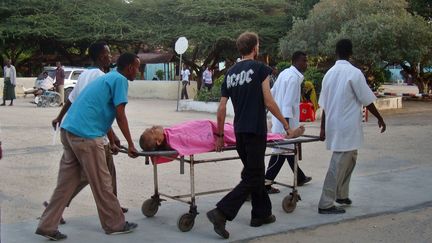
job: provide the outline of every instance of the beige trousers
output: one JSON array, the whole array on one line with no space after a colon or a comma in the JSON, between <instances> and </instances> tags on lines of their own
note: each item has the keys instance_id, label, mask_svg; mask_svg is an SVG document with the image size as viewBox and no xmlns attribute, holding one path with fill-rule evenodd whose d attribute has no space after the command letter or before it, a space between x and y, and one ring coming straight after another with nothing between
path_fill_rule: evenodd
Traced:
<instances>
[{"instance_id":1,"label":"beige trousers","mask_svg":"<svg viewBox=\"0 0 432 243\"><path fill-rule=\"evenodd\" d=\"M49 204L42 215L38 227L39 230L46 233L52 233L56 231L64 210L68 202L76 189L81 182L81 173L84 173L90 185L96 204L102 228L107 232L119 231L122 230L125 224L125 219L118 200L113 192L111 176L107 166L105 155L104 142L103 138L92 139L88 139L76 136L63 129L61 131L61 140L64 150L60 163L57 185L50 200Z\"/></svg>"},{"instance_id":2,"label":"beige trousers","mask_svg":"<svg viewBox=\"0 0 432 243\"><path fill-rule=\"evenodd\" d=\"M58 92L60 94L61 104L64 104L64 85L58 85L56 88L56 92Z\"/></svg>"},{"instance_id":3,"label":"beige trousers","mask_svg":"<svg viewBox=\"0 0 432 243\"><path fill-rule=\"evenodd\" d=\"M112 156L110 145L108 144L104 145L106 160L107 165L110 175L111 175L113 192L116 197L117 195L117 190L116 175L116 171L113 159L113 154ZM86 187L89 183L85 175L86 174L81 174L82 178L80 183L74 192L67 205L68 208L70 204L73 199L80 191Z\"/></svg>"},{"instance_id":4,"label":"beige trousers","mask_svg":"<svg viewBox=\"0 0 432 243\"><path fill-rule=\"evenodd\" d=\"M334 206L334 201L337 199L345 199L349 197L349 186L351 175L355 166L357 157L357 149L352 151L342 152L333 152L333 153L324 183L321 196L318 207L322 209L326 209Z\"/></svg>"}]
</instances>

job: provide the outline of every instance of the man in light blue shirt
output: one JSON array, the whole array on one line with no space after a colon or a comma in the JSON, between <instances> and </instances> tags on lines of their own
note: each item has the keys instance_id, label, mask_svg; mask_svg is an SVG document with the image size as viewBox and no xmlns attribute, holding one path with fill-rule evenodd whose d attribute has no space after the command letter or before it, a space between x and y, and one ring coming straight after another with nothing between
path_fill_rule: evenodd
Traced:
<instances>
[{"instance_id":1,"label":"man in light blue shirt","mask_svg":"<svg viewBox=\"0 0 432 243\"><path fill-rule=\"evenodd\" d=\"M36 233L53 240L64 240L67 236L58 231L58 226L62 214L70 198L81 181L82 173L88 179L96 204L102 228L108 234L130 233L138 224L126 222L118 200L113 192L111 178L106 162L104 144L104 138L115 119L128 144L128 154L135 159L138 155L130 134L127 118L125 114L125 107L128 101L127 97L128 91L128 80L133 80L138 72L140 64L139 58L135 54L126 53L121 55L117 61L117 71L113 71L96 79L86 87L71 106L66 117L61 126L61 139L64 149L60 164L57 186L52 196L49 204L42 215Z\"/></svg>"}]
</instances>

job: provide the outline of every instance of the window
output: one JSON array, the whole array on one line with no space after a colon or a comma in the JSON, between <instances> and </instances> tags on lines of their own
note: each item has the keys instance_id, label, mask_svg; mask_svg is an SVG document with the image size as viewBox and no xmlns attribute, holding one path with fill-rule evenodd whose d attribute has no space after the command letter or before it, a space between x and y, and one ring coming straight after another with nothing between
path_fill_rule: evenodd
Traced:
<instances>
[{"instance_id":1,"label":"window","mask_svg":"<svg viewBox=\"0 0 432 243\"><path fill-rule=\"evenodd\" d=\"M72 74L72 75L70 79L73 80L78 80L79 75L84 71L74 71Z\"/></svg>"}]
</instances>

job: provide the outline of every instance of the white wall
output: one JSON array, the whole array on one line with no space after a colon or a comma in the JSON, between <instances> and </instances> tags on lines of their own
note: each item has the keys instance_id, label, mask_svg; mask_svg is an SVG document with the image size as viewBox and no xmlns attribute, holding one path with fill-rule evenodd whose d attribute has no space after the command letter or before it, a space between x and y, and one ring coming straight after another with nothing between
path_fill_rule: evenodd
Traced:
<instances>
[{"instance_id":1,"label":"white wall","mask_svg":"<svg viewBox=\"0 0 432 243\"><path fill-rule=\"evenodd\" d=\"M140 80L136 80L129 83L129 97L136 98L145 98L160 99L177 100L177 95L178 85L179 81L160 81ZM37 77L31 77L27 78L17 77L17 85L15 91L18 98L24 95L24 89L32 88ZM197 85L196 81L191 81L191 84L187 87L189 98L192 99L194 98L197 92ZM3 87L4 83L3 78L0 78L0 96L4 95L3 94ZM181 84L180 86L180 92L181 90Z\"/></svg>"}]
</instances>

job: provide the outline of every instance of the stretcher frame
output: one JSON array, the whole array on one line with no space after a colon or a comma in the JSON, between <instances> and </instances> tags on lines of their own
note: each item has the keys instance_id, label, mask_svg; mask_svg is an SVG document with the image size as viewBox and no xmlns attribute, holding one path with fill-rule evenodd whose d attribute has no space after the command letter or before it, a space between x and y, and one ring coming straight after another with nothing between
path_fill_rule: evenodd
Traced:
<instances>
[{"instance_id":1,"label":"stretcher frame","mask_svg":"<svg viewBox=\"0 0 432 243\"><path fill-rule=\"evenodd\" d=\"M153 156L159 156L169 158L180 162L180 174L184 174L186 162L190 165L190 194L178 195L169 195L159 191L158 178L158 164L152 161L153 168L154 188L154 194L148 199L143 202L141 210L146 217L153 217L157 212L161 202L166 200L160 196L191 205L188 212L180 216L176 224L181 232L189 232L193 227L195 219L198 214L196 202L196 196L206 195L224 192L232 190L232 188L215 190L202 192L195 192L195 181L194 168L196 164L234 160L239 159L239 156L220 157L216 158L196 160L193 155L178 157L176 150L169 150L167 151L148 151L138 152L138 156L145 156L145 164L150 164L150 158ZM279 150L279 152L266 153L266 156L290 154L295 154L294 167L293 186L275 181L272 183L291 188L293 188L289 195L285 196L282 202L282 207L285 212L290 213L294 211L299 200L301 200L297 188L297 179L298 161L302 159L302 153L301 144L304 143L319 141L319 136L303 135L297 138L280 140L271 142L267 142L267 147ZM235 146L228 146L223 149L224 151L235 150ZM123 147L119 152L127 153L127 149ZM294 149L285 147L290 144L294 145ZM190 198L190 200L185 200L185 198Z\"/></svg>"}]
</instances>

